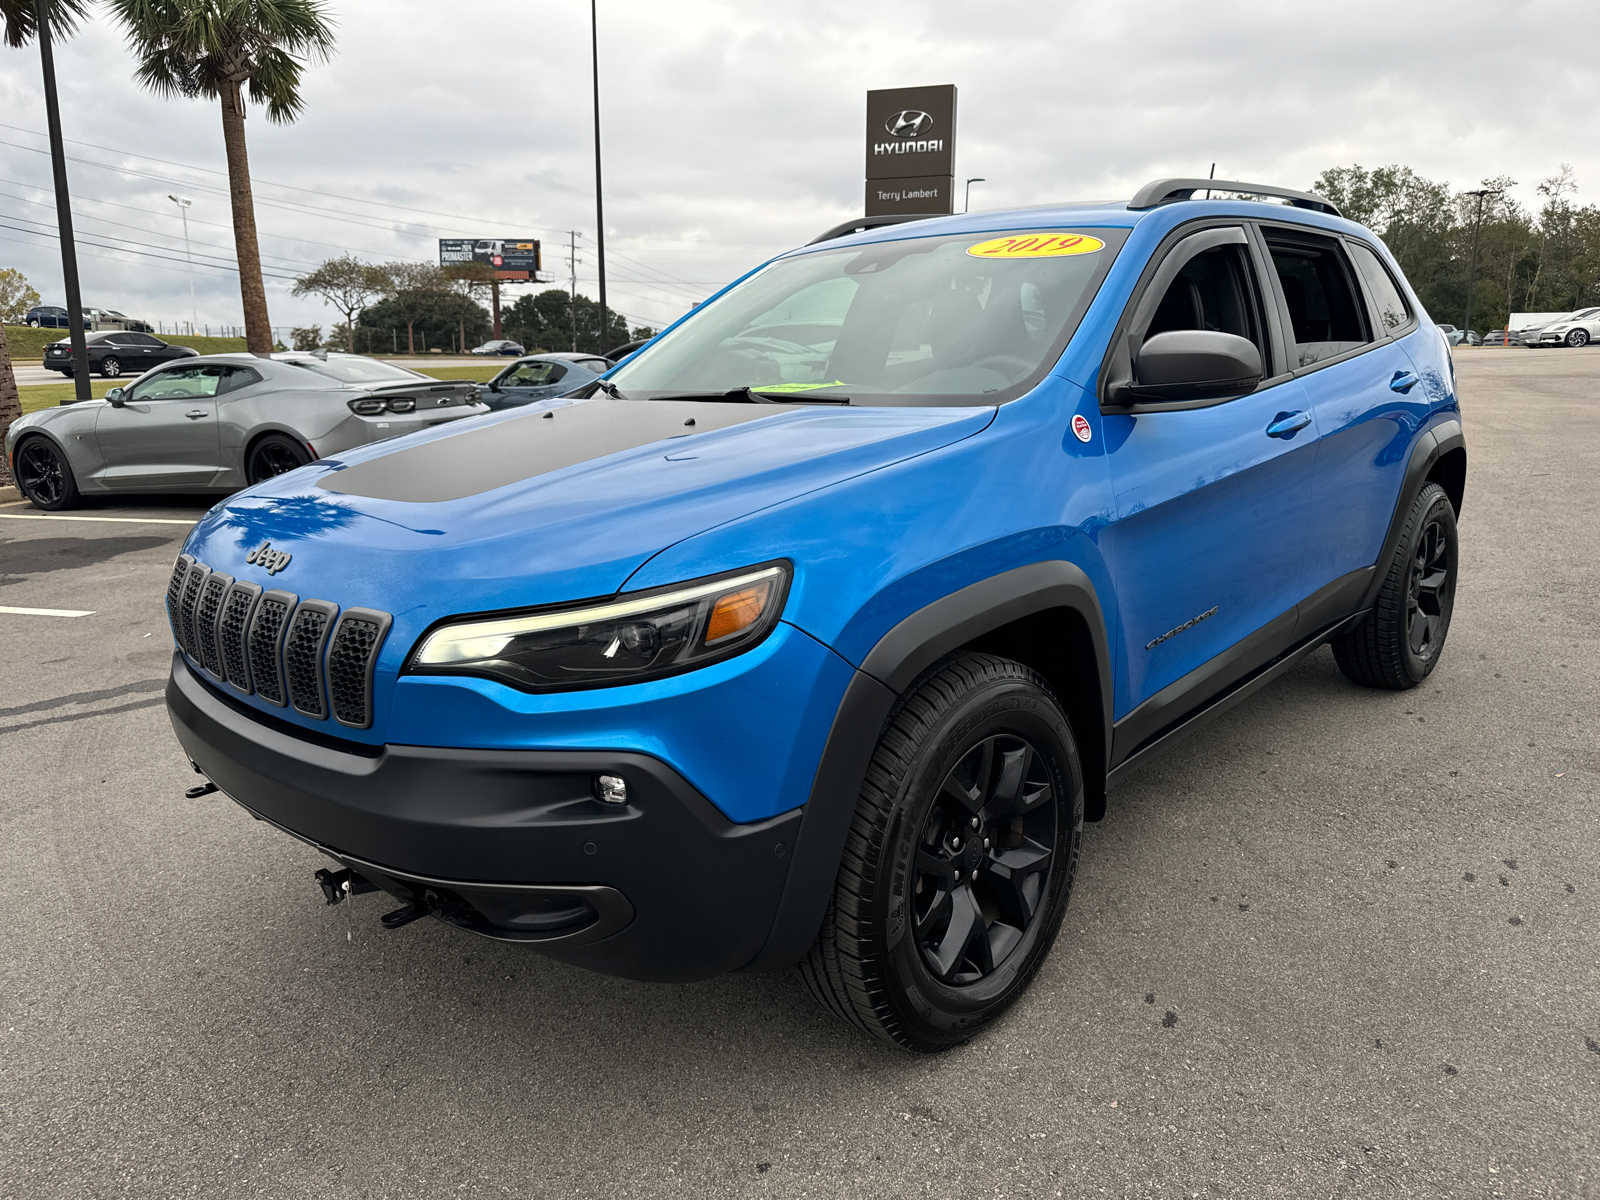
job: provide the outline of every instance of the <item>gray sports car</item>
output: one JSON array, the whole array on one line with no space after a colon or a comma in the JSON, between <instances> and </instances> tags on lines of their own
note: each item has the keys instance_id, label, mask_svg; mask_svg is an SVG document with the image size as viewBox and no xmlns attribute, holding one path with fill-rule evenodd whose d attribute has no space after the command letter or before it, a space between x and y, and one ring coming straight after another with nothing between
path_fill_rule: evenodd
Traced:
<instances>
[{"instance_id":1,"label":"gray sports car","mask_svg":"<svg viewBox=\"0 0 1600 1200\"><path fill-rule=\"evenodd\" d=\"M278 353L266 359L243 353L187 358L149 372L125 387L111 389L103 399L33 412L14 422L7 432L5 450L22 494L40 509L70 508L82 496L111 493L232 491L352 447L487 412L474 382L437 380L396 365L361 356L317 353Z\"/></svg>"}]
</instances>

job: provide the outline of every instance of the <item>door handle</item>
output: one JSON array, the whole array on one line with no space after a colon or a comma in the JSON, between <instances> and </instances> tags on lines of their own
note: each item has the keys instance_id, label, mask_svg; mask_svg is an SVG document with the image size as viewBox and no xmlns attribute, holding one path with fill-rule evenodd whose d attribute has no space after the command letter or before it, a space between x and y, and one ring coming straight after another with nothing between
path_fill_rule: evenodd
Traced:
<instances>
[{"instance_id":1,"label":"door handle","mask_svg":"<svg viewBox=\"0 0 1600 1200\"><path fill-rule=\"evenodd\" d=\"M1311 423L1312 417L1310 413L1303 411L1288 413L1280 413L1266 429L1267 436L1287 439Z\"/></svg>"},{"instance_id":2,"label":"door handle","mask_svg":"<svg viewBox=\"0 0 1600 1200\"><path fill-rule=\"evenodd\" d=\"M190 410L184 415L190 419L200 419L209 415L208 410Z\"/></svg>"},{"instance_id":3,"label":"door handle","mask_svg":"<svg viewBox=\"0 0 1600 1200\"><path fill-rule=\"evenodd\" d=\"M1391 380L1390 385L1391 390L1402 394L1406 393L1419 382L1419 377L1412 371L1396 371Z\"/></svg>"}]
</instances>

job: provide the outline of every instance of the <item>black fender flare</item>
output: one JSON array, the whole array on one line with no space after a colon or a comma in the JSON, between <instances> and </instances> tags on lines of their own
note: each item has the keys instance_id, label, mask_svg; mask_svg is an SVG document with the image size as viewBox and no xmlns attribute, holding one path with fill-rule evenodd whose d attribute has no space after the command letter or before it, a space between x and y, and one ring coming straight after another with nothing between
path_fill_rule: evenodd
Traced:
<instances>
[{"instance_id":1,"label":"black fender flare","mask_svg":"<svg viewBox=\"0 0 1600 1200\"><path fill-rule=\"evenodd\" d=\"M1465 452L1464 430L1459 417L1453 416L1429 426L1417 439L1410 455L1391 522L1375 565L1373 577L1357 611L1369 610L1375 605L1385 579L1387 566L1393 555L1412 504L1435 467L1444 456L1456 451Z\"/></svg>"},{"instance_id":2,"label":"black fender flare","mask_svg":"<svg viewBox=\"0 0 1600 1200\"><path fill-rule=\"evenodd\" d=\"M1025 565L966 586L910 614L883 635L864 659L840 702L809 794L779 906L764 947L743 970L781 969L793 965L808 951L820 928L835 881L862 783L882 731L900 697L926 669L952 651L1023 617L1057 608L1071 608L1084 619L1094 644L1103 713L1103 744L1097 747L1079 745L1082 756L1099 755L1102 781L1112 725L1111 658L1099 596L1084 569L1068 561L1052 560Z\"/></svg>"}]
</instances>

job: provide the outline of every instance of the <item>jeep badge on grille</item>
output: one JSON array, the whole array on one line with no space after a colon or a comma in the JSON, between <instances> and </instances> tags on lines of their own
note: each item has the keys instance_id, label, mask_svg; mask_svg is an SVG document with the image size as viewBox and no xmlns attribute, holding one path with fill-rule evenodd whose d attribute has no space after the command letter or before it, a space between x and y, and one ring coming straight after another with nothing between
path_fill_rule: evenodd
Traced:
<instances>
[{"instance_id":1,"label":"jeep badge on grille","mask_svg":"<svg viewBox=\"0 0 1600 1200\"><path fill-rule=\"evenodd\" d=\"M274 575L286 568L292 557L291 553L273 549L268 541L264 541L261 545L247 554L246 561L251 564L263 566L269 575Z\"/></svg>"}]
</instances>

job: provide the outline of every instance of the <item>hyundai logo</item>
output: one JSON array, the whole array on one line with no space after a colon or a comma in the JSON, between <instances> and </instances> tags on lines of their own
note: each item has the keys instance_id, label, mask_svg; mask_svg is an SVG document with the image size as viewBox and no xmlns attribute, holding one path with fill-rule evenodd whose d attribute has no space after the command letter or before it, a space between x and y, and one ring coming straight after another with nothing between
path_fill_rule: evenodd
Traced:
<instances>
[{"instance_id":1,"label":"hyundai logo","mask_svg":"<svg viewBox=\"0 0 1600 1200\"><path fill-rule=\"evenodd\" d=\"M934 126L934 119L927 113L920 110L903 110L890 117L884 125L890 135L899 138L917 138L928 132Z\"/></svg>"}]
</instances>

